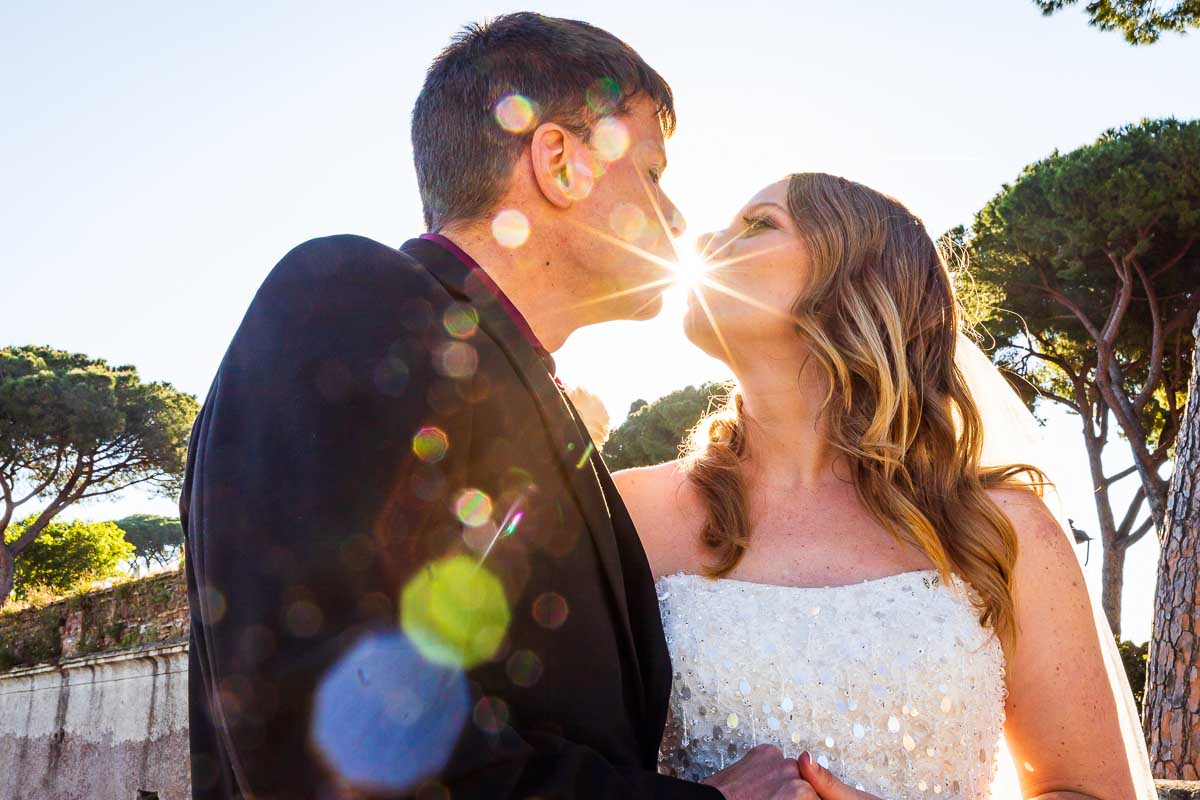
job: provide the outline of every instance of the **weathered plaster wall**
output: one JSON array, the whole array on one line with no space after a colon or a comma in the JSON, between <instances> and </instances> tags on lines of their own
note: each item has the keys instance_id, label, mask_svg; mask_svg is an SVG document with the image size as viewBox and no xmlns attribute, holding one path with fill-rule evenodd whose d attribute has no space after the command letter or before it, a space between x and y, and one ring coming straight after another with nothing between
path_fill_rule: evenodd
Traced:
<instances>
[{"instance_id":1,"label":"weathered plaster wall","mask_svg":"<svg viewBox=\"0 0 1200 800\"><path fill-rule=\"evenodd\" d=\"M163 800L186 800L190 795L188 756L187 644L180 641L75 658L0 673L0 798L12 800L88 800L104 798L123 800L156 795Z\"/></svg>"}]
</instances>

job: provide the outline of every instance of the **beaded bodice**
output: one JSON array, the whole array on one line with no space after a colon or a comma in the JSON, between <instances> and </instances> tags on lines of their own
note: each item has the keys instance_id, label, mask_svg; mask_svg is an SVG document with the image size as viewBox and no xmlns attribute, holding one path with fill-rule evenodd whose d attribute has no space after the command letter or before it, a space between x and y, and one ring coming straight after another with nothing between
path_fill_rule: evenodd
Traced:
<instances>
[{"instance_id":1,"label":"beaded bodice","mask_svg":"<svg viewBox=\"0 0 1200 800\"><path fill-rule=\"evenodd\" d=\"M790 758L806 750L848 784L889 800L911 798L988 799L1004 722L1004 656L995 636L979 624L969 585L954 576L947 585L931 570L905 573L846 586L822 588L783 587L678 573L657 581L660 608L674 672L670 710L660 755L660 771L698 781L734 762L759 743L778 744Z\"/></svg>"}]
</instances>

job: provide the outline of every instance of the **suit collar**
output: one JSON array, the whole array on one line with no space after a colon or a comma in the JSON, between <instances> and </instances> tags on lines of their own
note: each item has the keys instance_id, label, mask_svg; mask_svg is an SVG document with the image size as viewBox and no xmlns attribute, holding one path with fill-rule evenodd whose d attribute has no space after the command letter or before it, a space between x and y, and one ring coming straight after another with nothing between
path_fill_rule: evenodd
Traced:
<instances>
[{"instance_id":1,"label":"suit collar","mask_svg":"<svg viewBox=\"0 0 1200 800\"><path fill-rule=\"evenodd\" d=\"M471 298L474 304L487 300L494 301L511 320L524 338L549 366L552 376L556 372L552 355L545 348L522 313L481 265L457 244L442 234L428 233L405 244L402 249L415 255L428 266L432 260L439 271L443 271L449 281L463 294ZM442 252L436 252L425 243L436 245ZM454 261L453 269L449 267L448 261Z\"/></svg>"},{"instance_id":2,"label":"suit collar","mask_svg":"<svg viewBox=\"0 0 1200 800\"><path fill-rule=\"evenodd\" d=\"M595 447L581 421L577 422L573 408L553 376L553 360L545 361L549 354L535 349L486 285L473 276L484 274L483 270L465 263L444 247L425 239L414 239L405 243L400 250L419 262L456 297L475 306L479 313L479 324L501 348L535 400L543 424L548 432L565 480L572 490L588 527L606 578L621 637L633 667L629 675L637 684L637 695L644 713L647 701L637 649L631 626L624 577L611 516L593 461Z\"/></svg>"}]
</instances>

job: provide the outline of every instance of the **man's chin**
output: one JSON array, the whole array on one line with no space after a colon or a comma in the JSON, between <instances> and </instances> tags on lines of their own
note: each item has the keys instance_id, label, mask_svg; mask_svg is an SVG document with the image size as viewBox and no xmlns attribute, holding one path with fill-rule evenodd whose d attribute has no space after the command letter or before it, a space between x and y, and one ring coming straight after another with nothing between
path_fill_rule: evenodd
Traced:
<instances>
[{"instance_id":1,"label":"man's chin","mask_svg":"<svg viewBox=\"0 0 1200 800\"><path fill-rule=\"evenodd\" d=\"M635 308L628 319L639 321L651 320L660 314L664 306L663 298L661 292L646 300L643 304Z\"/></svg>"}]
</instances>

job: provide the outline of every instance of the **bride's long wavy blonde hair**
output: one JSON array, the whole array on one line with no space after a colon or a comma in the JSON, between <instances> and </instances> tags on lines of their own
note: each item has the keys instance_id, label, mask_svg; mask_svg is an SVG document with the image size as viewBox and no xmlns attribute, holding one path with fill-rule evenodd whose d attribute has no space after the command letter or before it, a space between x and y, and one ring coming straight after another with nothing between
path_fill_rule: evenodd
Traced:
<instances>
[{"instance_id":1,"label":"bride's long wavy blonde hair","mask_svg":"<svg viewBox=\"0 0 1200 800\"><path fill-rule=\"evenodd\" d=\"M921 549L946 579L952 571L976 589L981 624L993 630L1007 649L1015 645L1016 629L1011 577L1019 548L1012 523L985 491L996 486L1040 486L1045 476L1029 465L981 467L982 422L954 356L961 317L946 262L919 220L899 202L858 183L827 174L802 173L789 178L788 209L811 256L812 271L804 291L792 306L798 333L828 383L822 409L831 443L847 463L860 501L892 535ZM741 393L735 388L721 409L705 417L692 432L685 462L689 478L707 506L702 540L716 558L705 570L713 577L729 574L740 561L750 542L751 519L743 464L749 456Z\"/></svg>"}]
</instances>

